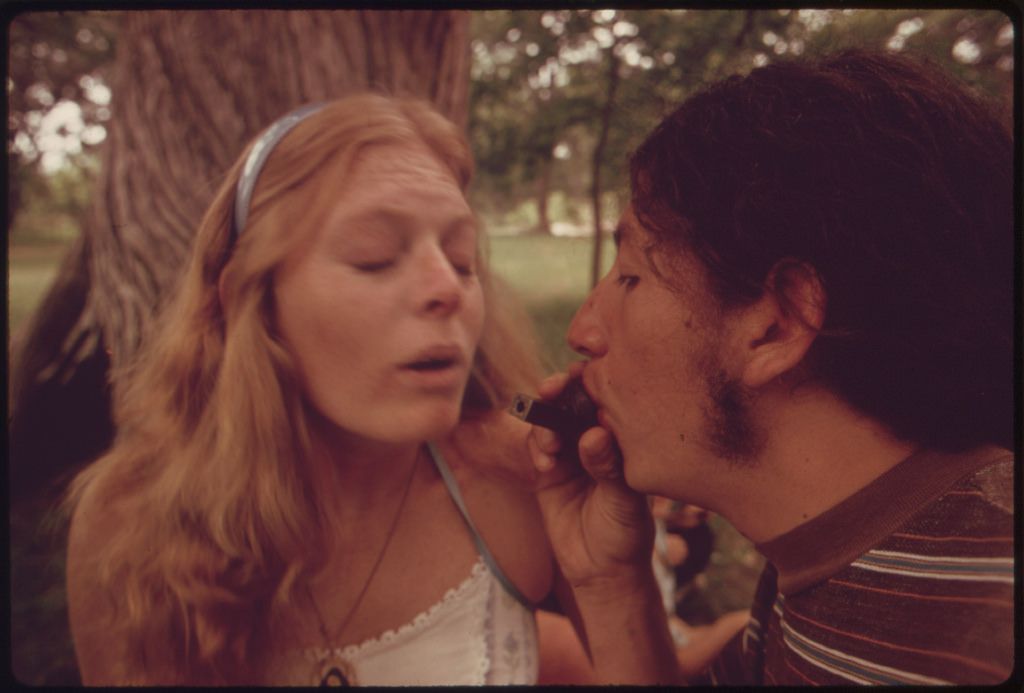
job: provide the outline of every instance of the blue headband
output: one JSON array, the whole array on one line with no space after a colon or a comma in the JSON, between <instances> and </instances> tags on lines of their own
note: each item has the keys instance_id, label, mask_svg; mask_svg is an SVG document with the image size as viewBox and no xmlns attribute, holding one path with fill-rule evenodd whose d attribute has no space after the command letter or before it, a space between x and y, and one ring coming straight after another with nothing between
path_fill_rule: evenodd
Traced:
<instances>
[{"instance_id":1,"label":"blue headband","mask_svg":"<svg viewBox=\"0 0 1024 693\"><path fill-rule=\"evenodd\" d=\"M236 238L244 228L254 187L261 170L273 149L285 135L304 119L323 108L324 103L316 103L303 106L280 118L267 128L251 148L241 173L236 191L234 215L232 226L232 238Z\"/></svg>"}]
</instances>

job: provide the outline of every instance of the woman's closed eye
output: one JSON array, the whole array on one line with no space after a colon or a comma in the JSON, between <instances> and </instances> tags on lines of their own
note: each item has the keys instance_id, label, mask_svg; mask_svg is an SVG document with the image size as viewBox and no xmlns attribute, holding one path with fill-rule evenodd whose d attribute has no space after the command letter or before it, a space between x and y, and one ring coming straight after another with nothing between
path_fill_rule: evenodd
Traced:
<instances>
[{"instance_id":1,"label":"woman's closed eye","mask_svg":"<svg viewBox=\"0 0 1024 693\"><path fill-rule=\"evenodd\" d=\"M450 261L457 274L464 277L471 277L476 274L475 265L472 261L467 261L455 259L450 260Z\"/></svg>"},{"instance_id":2,"label":"woman's closed eye","mask_svg":"<svg viewBox=\"0 0 1024 693\"><path fill-rule=\"evenodd\" d=\"M374 273L381 272L390 268L395 264L394 259L386 259L365 261L357 261L351 263L358 271L368 273Z\"/></svg>"}]
</instances>

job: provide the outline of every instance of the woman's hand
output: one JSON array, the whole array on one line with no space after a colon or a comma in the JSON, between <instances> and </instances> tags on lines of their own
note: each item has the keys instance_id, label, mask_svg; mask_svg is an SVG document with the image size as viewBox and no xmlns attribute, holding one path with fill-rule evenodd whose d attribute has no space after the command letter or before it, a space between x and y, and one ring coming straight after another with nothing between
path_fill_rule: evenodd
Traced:
<instances>
[{"instance_id":1,"label":"woman's hand","mask_svg":"<svg viewBox=\"0 0 1024 693\"><path fill-rule=\"evenodd\" d=\"M565 577L576 591L591 590L615 592L619 589L630 590L632 581L650 572L654 532L653 522L645 496L630 489L624 482L621 456L612 435L605 428L595 427L584 432L578 444L579 463L554 432L534 426L529 438L530 452L538 474L535 490L555 554ZM583 364L572 364L569 373L555 374L541 383L539 393L542 399L549 400L557 396L571 379L581 372Z\"/></svg>"}]
</instances>

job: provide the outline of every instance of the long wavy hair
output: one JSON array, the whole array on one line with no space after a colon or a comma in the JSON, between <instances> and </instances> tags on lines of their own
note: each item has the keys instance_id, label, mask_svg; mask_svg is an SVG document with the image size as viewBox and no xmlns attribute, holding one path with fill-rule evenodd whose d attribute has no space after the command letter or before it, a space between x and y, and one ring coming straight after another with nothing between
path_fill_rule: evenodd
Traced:
<instances>
[{"instance_id":1,"label":"long wavy hair","mask_svg":"<svg viewBox=\"0 0 1024 693\"><path fill-rule=\"evenodd\" d=\"M94 550L104 592L121 596L110 629L135 648L124 663L126 678L146 677L146 651L165 651L184 682L219 683L251 677L270 628L292 599L296 586L323 563L326 498L308 476L311 409L301 390L294 358L274 327L272 287L276 270L290 253L307 240L332 207L338 185L327 173L348 172L356 155L366 147L387 143L425 144L450 171L465 194L473 169L470 147L460 131L425 102L366 93L333 101L298 125L274 149L254 189L248 223L236 241L231 231L236 186L248 148L230 170L198 229L192 256L179 287L132 363L116 375L119 385L114 414L117 433L113 448L74 479L65 506L72 512L87 493L93 507L114 508L124 522ZM534 340L525 312L488 270L482 246L478 264L487 315L463 402L463 420L505 405L515 391L534 386L541 373Z\"/></svg>"}]
</instances>

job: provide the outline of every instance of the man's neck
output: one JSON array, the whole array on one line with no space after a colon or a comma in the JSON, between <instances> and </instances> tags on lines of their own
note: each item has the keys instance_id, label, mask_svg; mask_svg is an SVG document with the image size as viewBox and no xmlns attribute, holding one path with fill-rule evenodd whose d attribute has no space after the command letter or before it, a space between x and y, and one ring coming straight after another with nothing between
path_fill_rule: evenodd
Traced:
<instances>
[{"instance_id":1,"label":"man's neck","mask_svg":"<svg viewBox=\"0 0 1024 693\"><path fill-rule=\"evenodd\" d=\"M744 469L730 478L729 504L717 510L755 544L770 540L819 515L862 488L908 457L918 446L895 438L878 422L859 413L830 393L819 388L803 387L794 392L780 390L764 393L757 405L768 438L755 466Z\"/></svg>"}]
</instances>

